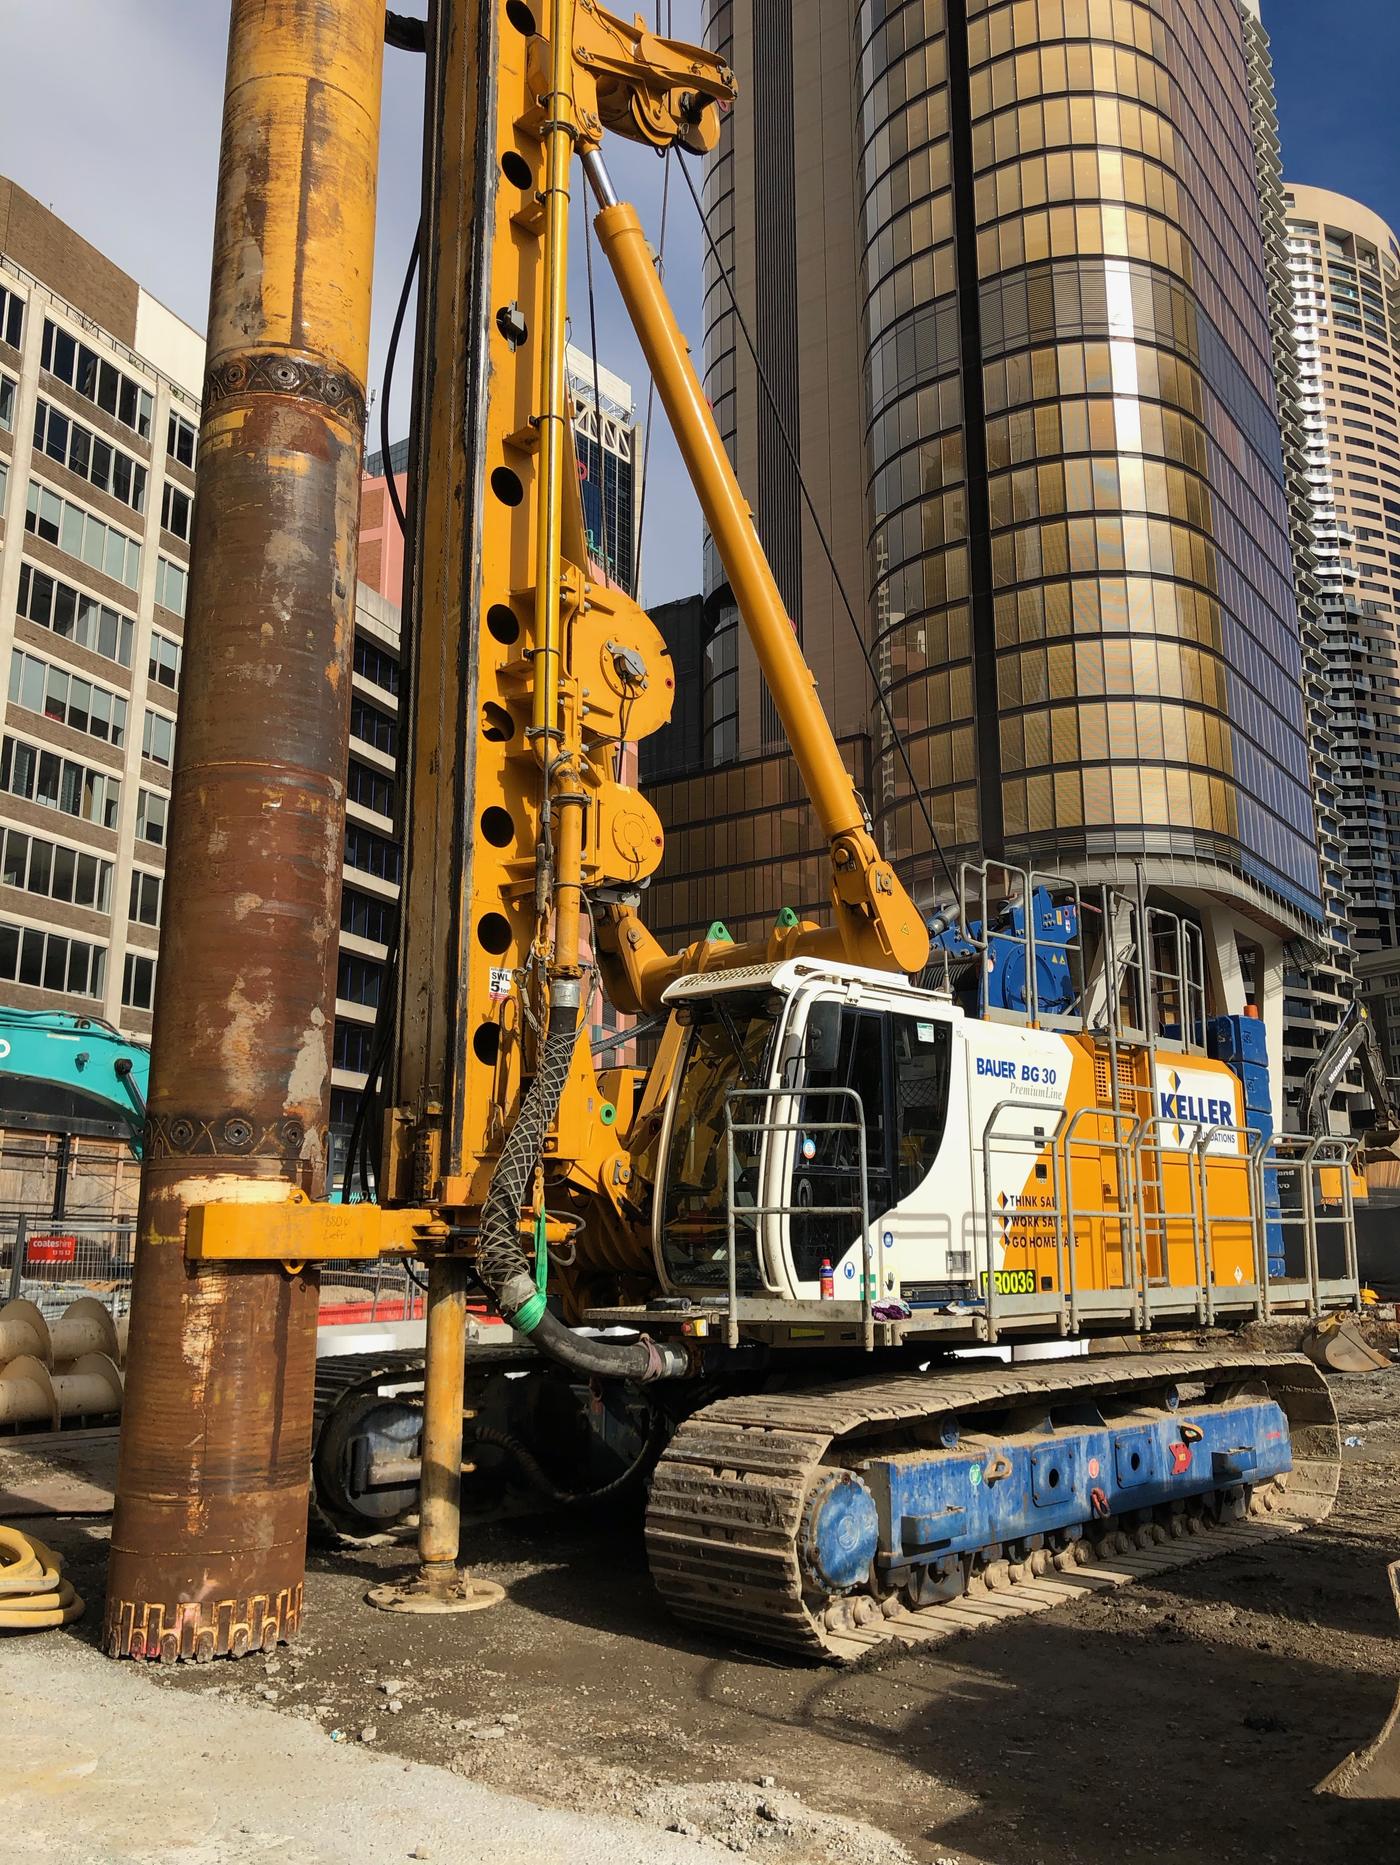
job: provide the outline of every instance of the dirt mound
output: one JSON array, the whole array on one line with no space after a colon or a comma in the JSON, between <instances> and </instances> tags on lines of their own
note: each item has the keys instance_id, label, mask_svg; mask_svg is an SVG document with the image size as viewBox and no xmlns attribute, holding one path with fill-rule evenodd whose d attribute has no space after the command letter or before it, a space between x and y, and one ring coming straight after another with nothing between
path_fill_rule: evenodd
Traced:
<instances>
[{"instance_id":1,"label":"dirt mound","mask_svg":"<svg viewBox=\"0 0 1400 1865\"><path fill-rule=\"evenodd\" d=\"M769 1786L730 1782L663 1785L644 1794L633 1809L639 1818L677 1833L721 1842L737 1853L754 1852L781 1865L914 1865L913 1855L896 1841L865 1822L817 1811L805 1805L798 1795Z\"/></svg>"}]
</instances>

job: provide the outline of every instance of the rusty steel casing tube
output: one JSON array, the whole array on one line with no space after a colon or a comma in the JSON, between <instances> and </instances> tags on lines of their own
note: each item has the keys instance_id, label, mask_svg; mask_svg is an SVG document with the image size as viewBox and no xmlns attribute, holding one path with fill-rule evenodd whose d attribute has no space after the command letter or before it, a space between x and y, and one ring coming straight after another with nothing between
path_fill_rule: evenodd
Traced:
<instances>
[{"instance_id":1,"label":"rusty steel casing tube","mask_svg":"<svg viewBox=\"0 0 1400 1865\"><path fill-rule=\"evenodd\" d=\"M184 1215L196 1203L245 1204L250 1228L267 1202L324 1190L344 806L385 7L382 0L233 0L214 247L207 372L182 693L122 1438L103 1639L110 1656L203 1658L269 1647L294 1633L301 1613L318 1297L316 1276L266 1264L186 1264Z\"/></svg>"}]
</instances>

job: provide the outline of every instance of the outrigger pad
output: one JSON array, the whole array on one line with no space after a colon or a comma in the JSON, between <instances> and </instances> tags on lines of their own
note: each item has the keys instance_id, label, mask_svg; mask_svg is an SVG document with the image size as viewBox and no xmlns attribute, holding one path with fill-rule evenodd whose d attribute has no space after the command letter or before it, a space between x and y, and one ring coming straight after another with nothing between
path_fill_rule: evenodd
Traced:
<instances>
[{"instance_id":1,"label":"outrigger pad","mask_svg":"<svg viewBox=\"0 0 1400 1865\"><path fill-rule=\"evenodd\" d=\"M1366 1748L1350 1755L1320 1783L1315 1791L1355 1799L1400 1799L1400 1696L1398 1692L1396 1702L1380 1735ZM1400 1560L1388 1567L1388 1577L1398 1615L1400 1611Z\"/></svg>"}]
</instances>

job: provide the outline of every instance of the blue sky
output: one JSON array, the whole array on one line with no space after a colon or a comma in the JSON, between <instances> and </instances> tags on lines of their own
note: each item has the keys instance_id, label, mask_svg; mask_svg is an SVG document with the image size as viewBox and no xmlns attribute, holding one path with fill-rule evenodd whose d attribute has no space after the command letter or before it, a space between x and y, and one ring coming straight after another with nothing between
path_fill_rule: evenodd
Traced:
<instances>
[{"instance_id":1,"label":"blue sky","mask_svg":"<svg viewBox=\"0 0 1400 1865\"><path fill-rule=\"evenodd\" d=\"M1400 0L1263 0L1263 15L1273 43L1286 179L1329 189L1362 200L1400 233L1400 140L1396 128L1396 84L1400 69Z\"/></svg>"},{"instance_id":2,"label":"blue sky","mask_svg":"<svg viewBox=\"0 0 1400 1865\"><path fill-rule=\"evenodd\" d=\"M0 170L26 187L188 321L204 328L228 13L226 0L0 0L0 69L10 78L0 119ZM1292 180L1328 187L1361 199L1400 232L1400 143L1395 130L1394 93L1400 65L1400 0L1262 0L1277 64L1286 174ZM387 55L371 386L381 381L384 346L417 213L420 64L402 53ZM700 518L663 423L658 422L652 458L643 569L645 599L655 603L694 591L700 580ZM699 233L689 198L677 184L672 190L665 276L681 322L699 353ZM600 359L630 381L644 407L646 379L639 352L606 278L598 292ZM635 199L655 242L659 232L661 166L651 154L620 145L608 155L621 189ZM698 37L700 0L666 0L676 37ZM587 344L585 298L574 292L575 336ZM396 394L394 433L404 430L407 404ZM423 12L422 0L394 0L400 10ZM649 14L655 0L628 0ZM581 248L574 281L583 282Z\"/></svg>"}]
</instances>

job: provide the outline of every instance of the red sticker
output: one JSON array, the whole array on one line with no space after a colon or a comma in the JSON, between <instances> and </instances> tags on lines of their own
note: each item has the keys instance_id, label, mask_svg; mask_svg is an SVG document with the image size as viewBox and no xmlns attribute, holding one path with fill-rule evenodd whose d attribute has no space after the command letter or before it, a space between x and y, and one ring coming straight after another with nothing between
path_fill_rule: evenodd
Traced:
<instances>
[{"instance_id":1,"label":"red sticker","mask_svg":"<svg viewBox=\"0 0 1400 1865\"><path fill-rule=\"evenodd\" d=\"M1189 1473L1192 1457L1192 1449L1190 1445L1184 1442L1177 1442L1170 1445L1173 1459L1173 1475L1183 1475Z\"/></svg>"},{"instance_id":2,"label":"red sticker","mask_svg":"<svg viewBox=\"0 0 1400 1865\"><path fill-rule=\"evenodd\" d=\"M1088 1463L1088 1473L1091 1478L1096 1478L1099 1476L1101 1467L1100 1462L1097 1458L1091 1458Z\"/></svg>"}]
</instances>

